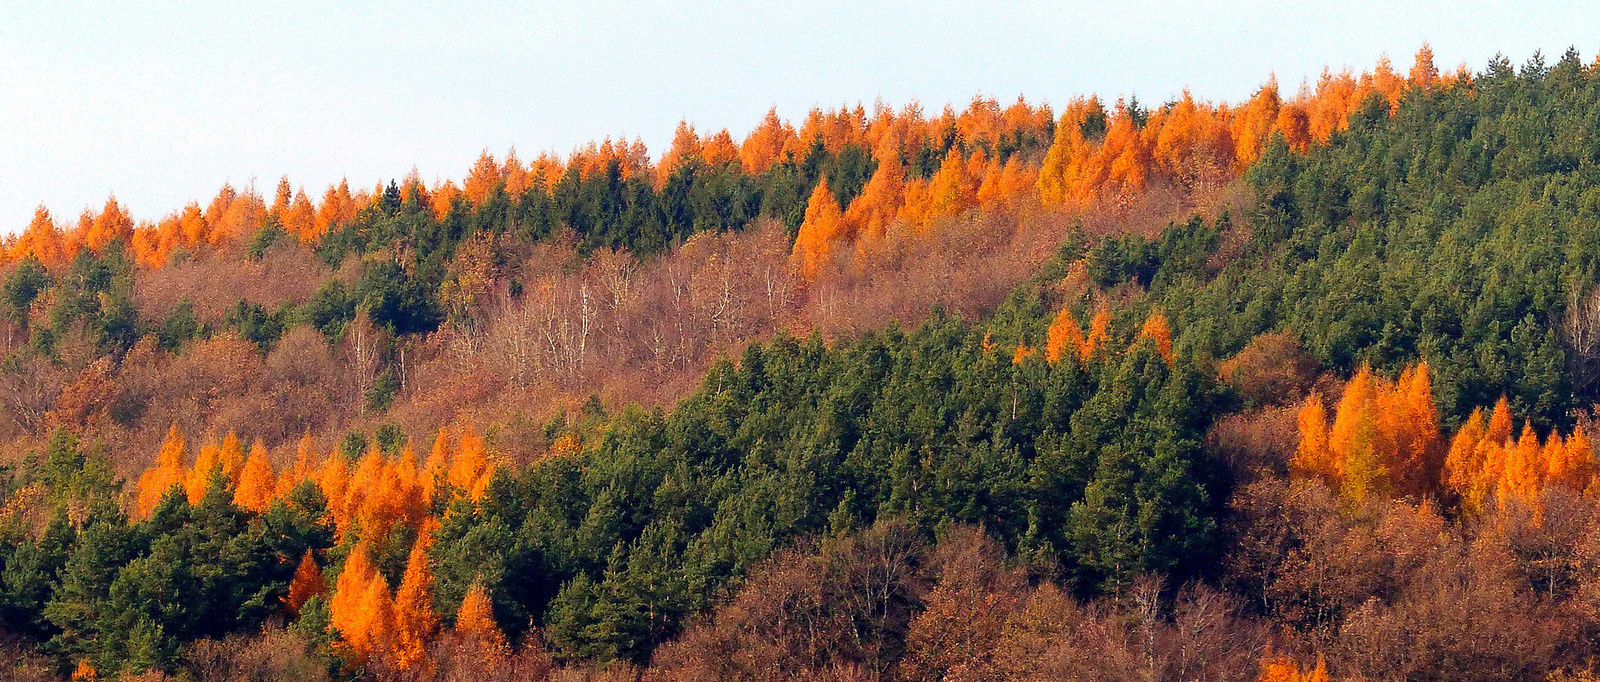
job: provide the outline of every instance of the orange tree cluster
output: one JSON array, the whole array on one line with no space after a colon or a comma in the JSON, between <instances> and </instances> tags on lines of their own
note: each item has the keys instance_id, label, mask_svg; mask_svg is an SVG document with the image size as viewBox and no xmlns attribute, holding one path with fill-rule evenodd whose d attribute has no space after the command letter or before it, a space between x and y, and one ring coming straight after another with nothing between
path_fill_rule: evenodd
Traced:
<instances>
[{"instance_id":1,"label":"orange tree cluster","mask_svg":"<svg viewBox=\"0 0 1600 682\"><path fill-rule=\"evenodd\" d=\"M1542 506L1543 491L1550 486L1560 486L1582 494L1591 490L1596 471L1592 444L1581 423L1565 437L1553 430L1542 442L1530 424L1525 423L1519 435L1515 434L1508 400L1501 398L1487 417L1482 409L1475 410L1452 439L1444 464L1444 486L1459 499L1467 511L1482 511L1487 504L1519 504L1539 512Z\"/></svg>"},{"instance_id":2,"label":"orange tree cluster","mask_svg":"<svg viewBox=\"0 0 1600 682\"><path fill-rule=\"evenodd\" d=\"M186 463L184 436L173 425L153 465L139 477L136 515L146 518L170 490L181 486L191 504L197 504L213 485L229 491L234 504L247 511L264 513L275 499L289 494L306 481L316 484L327 501L328 516L342 538L358 527L363 537L382 537L397 524L419 529L440 491L446 489L475 499L482 498L495 469L480 437L468 429L453 439L448 430L441 430L427 459L421 462L408 444L397 457L386 457L375 442L354 462L338 451L319 458L309 434L301 439L293 464L277 472L264 444L258 439L246 456L236 435L231 432L220 442L211 441L201 447L192 463Z\"/></svg>"},{"instance_id":3,"label":"orange tree cluster","mask_svg":"<svg viewBox=\"0 0 1600 682\"><path fill-rule=\"evenodd\" d=\"M425 531L414 543L398 586L392 589L375 565L366 542L356 544L346 560L328 599L329 627L340 635L340 645L349 664L407 672L428 671L433 666L428 646L443 633L439 616L435 613L434 579L429 564L430 537ZM494 619L490 597L484 583L476 581L460 603L453 623L454 636L470 638L502 655L509 653L507 641ZM308 588L297 591L291 585L291 595L307 593L308 589L323 584L312 559L308 554L295 580L299 585L303 575Z\"/></svg>"},{"instance_id":4,"label":"orange tree cluster","mask_svg":"<svg viewBox=\"0 0 1600 682\"><path fill-rule=\"evenodd\" d=\"M905 178L902 148L883 138L872 138L877 170L861 192L842 206L836 189L820 183L811 193L794 250L803 275L812 277L843 243L868 251L890 223L898 221L917 234L939 221L975 208L1001 206L1024 198L1048 205L1084 206L1103 201L1126 201L1154 184L1192 189L1204 183L1231 180L1257 160L1273 135L1281 135L1292 150L1302 153L1347 127L1347 118L1375 96L1393 110L1408 88L1430 89L1470 83L1464 71L1441 79L1428 47L1422 48L1408 77L1395 72L1386 60L1362 75L1324 73L1315 87L1286 102L1271 82L1243 105L1212 104L1194 99L1187 91L1178 101L1151 111L1120 101L1109 112L1098 98L1073 99L1053 127L1053 142L1042 158L992 156L982 147L951 146L936 171L926 178Z\"/></svg>"},{"instance_id":5,"label":"orange tree cluster","mask_svg":"<svg viewBox=\"0 0 1600 682\"><path fill-rule=\"evenodd\" d=\"M1112 314L1102 306L1092 315L1087 335L1069 309L1062 308L1052 317L1045 333L1043 357L1051 366L1066 360L1087 367L1097 353L1110 351ZM1151 311L1133 341L1130 350L1148 339L1160 357L1170 366L1175 360L1171 329L1164 315L1159 311ZM1042 350L1029 345L1025 338L1020 340L1012 356L1012 364L1019 365ZM992 345L986 337L985 347Z\"/></svg>"},{"instance_id":6,"label":"orange tree cluster","mask_svg":"<svg viewBox=\"0 0 1600 682\"><path fill-rule=\"evenodd\" d=\"M765 194L789 196L767 213L778 217L804 207L796 255L810 271L840 242L882 236L890 223L902 221L915 231L969 209L1030 197L1052 206L1125 198L1153 183L1185 185L1236 176L1259 157L1273 134L1281 134L1291 148L1302 152L1346 127L1348 117L1374 96L1395 107L1407 89L1472 85L1464 70L1442 78L1425 46L1408 74L1398 73L1385 61L1363 74L1325 72L1316 85L1285 101L1271 82L1243 105L1209 104L1185 94L1180 100L1149 111L1130 101L1107 108L1098 98L1074 99L1057 118L1048 105L1032 105L1022 99L1004 108L993 98L975 98L966 109L929 116L915 103L898 111L880 104L870 113L862 106L812 110L798 127L770 112L746 138L736 141L726 130L704 135L682 122L668 150L655 163L640 140L609 139L577 149L564 159L545 152L526 164L512 151L500 162L485 152L459 185L449 180L428 188L414 173L397 185L353 189L346 180L328 188L318 201L283 178L270 198L226 186L205 206L195 202L156 222L137 223L112 197L100 211L85 210L75 223L60 223L42 206L26 230L0 244L0 261L35 257L51 268L69 263L80 251L98 252L116 243L129 248L140 264L158 268L179 252L221 248L250 240L269 224L301 243L313 246L367 212L393 204L416 205L443 222L461 205L482 208L535 190L556 199L570 176L572 192L581 195L585 181L636 182L661 196L656 209L668 213L695 208L695 174L732 171L735 178L759 178ZM797 188L772 175L784 167L805 176ZM591 218L569 212L551 218L578 228ZM677 194L687 194L682 208L670 205Z\"/></svg>"},{"instance_id":7,"label":"orange tree cluster","mask_svg":"<svg viewBox=\"0 0 1600 682\"><path fill-rule=\"evenodd\" d=\"M1452 437L1442 435L1426 361L1405 369L1396 380L1386 380L1364 365L1347 384L1330 422L1322 397L1313 393L1299 413L1300 444L1290 465L1298 475L1320 478L1338 489L1345 498L1358 501L1372 495L1444 498L1459 503L1464 511L1478 512L1490 505L1519 504L1538 512L1546 486L1561 486L1580 493L1590 490L1596 471L1591 442L1581 424L1565 436L1553 430L1543 441L1528 422L1516 433L1508 400L1502 397L1487 416L1479 407Z\"/></svg>"},{"instance_id":8,"label":"orange tree cluster","mask_svg":"<svg viewBox=\"0 0 1600 682\"><path fill-rule=\"evenodd\" d=\"M475 501L483 496L496 469L479 436L467 429L457 435L441 430L427 459L420 462L410 446L389 458L374 444L353 462L338 451L319 458L309 435L301 439L293 462L278 472L259 439L246 454L235 434L201 445L192 463L186 462L184 437L174 425L153 464L139 479L134 514L148 519L169 495L181 495L190 505L199 505L207 495L221 494L240 510L265 515L277 501L288 501L309 485L326 499L325 522L350 548L330 594L314 551L308 549L301 558L282 605L297 616L314 597L325 596L330 632L337 634L346 662L409 670L428 665L428 646L440 633L428 556L435 505L457 497ZM481 584L469 593L454 629L504 646ZM389 545L392 532L405 527L414 539L400 584L392 590L377 568L369 546Z\"/></svg>"}]
</instances>

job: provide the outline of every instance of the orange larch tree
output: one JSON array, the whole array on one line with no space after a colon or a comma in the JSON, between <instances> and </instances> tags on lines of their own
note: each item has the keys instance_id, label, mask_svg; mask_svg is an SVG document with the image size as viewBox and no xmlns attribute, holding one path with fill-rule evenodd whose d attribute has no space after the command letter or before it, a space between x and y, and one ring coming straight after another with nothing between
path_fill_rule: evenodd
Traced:
<instances>
[{"instance_id":1,"label":"orange larch tree","mask_svg":"<svg viewBox=\"0 0 1600 682\"><path fill-rule=\"evenodd\" d=\"M503 181L502 172L502 167L488 150L484 149L477 160L469 171L463 183L464 196L475 204L480 203Z\"/></svg>"},{"instance_id":2,"label":"orange larch tree","mask_svg":"<svg viewBox=\"0 0 1600 682\"><path fill-rule=\"evenodd\" d=\"M208 442L201 446L194 462L186 476L185 483L186 495L191 505L198 504L212 484L214 476L222 472L222 465L220 459L220 447L214 442Z\"/></svg>"},{"instance_id":3,"label":"orange larch tree","mask_svg":"<svg viewBox=\"0 0 1600 682\"><path fill-rule=\"evenodd\" d=\"M910 210L921 209L908 217L908 222L919 230L925 231L941 218L958 216L977 205L977 193L981 178L974 175L967 159L963 158L959 150L952 148L946 155L939 169L929 181L924 205L914 208L908 200L906 208ZM980 168L988 164L981 151L974 153Z\"/></svg>"},{"instance_id":4,"label":"orange larch tree","mask_svg":"<svg viewBox=\"0 0 1600 682\"><path fill-rule=\"evenodd\" d=\"M295 458L291 466L279 475L274 493L279 497L287 495L303 482L310 480L314 477L316 470L316 457L315 442L308 430L302 436L297 445Z\"/></svg>"},{"instance_id":5,"label":"orange larch tree","mask_svg":"<svg viewBox=\"0 0 1600 682\"><path fill-rule=\"evenodd\" d=\"M414 670L426 665L427 645L437 632L439 620L433 609L433 579L429 568L427 555L428 535L424 532L413 545L401 583L395 597L394 612L394 630L390 649L391 662L402 670Z\"/></svg>"},{"instance_id":6,"label":"orange larch tree","mask_svg":"<svg viewBox=\"0 0 1600 682\"><path fill-rule=\"evenodd\" d=\"M1420 499L1438 492L1444 467L1445 444L1440 431L1440 419L1433 399L1429 366L1425 360L1414 367L1405 370L1392 390L1383 411L1385 426L1395 434L1391 439L1397 451L1390 455L1393 461L1390 465L1396 493Z\"/></svg>"},{"instance_id":7,"label":"orange larch tree","mask_svg":"<svg viewBox=\"0 0 1600 682\"><path fill-rule=\"evenodd\" d=\"M1326 426L1319 397L1309 400L1300 417L1301 450L1296 459L1296 468L1303 474L1315 475L1335 484L1345 498L1357 502L1373 495L1397 494L1422 499L1438 492L1445 456L1426 363L1405 369L1394 382L1377 375L1364 364L1349 381L1333 417L1332 428Z\"/></svg>"},{"instance_id":8,"label":"orange larch tree","mask_svg":"<svg viewBox=\"0 0 1600 682\"><path fill-rule=\"evenodd\" d=\"M1298 153L1306 153L1313 141L1312 128L1309 114L1304 107L1297 103L1290 103L1281 108L1277 123L1277 130L1282 133L1290 149Z\"/></svg>"},{"instance_id":9,"label":"orange larch tree","mask_svg":"<svg viewBox=\"0 0 1600 682\"><path fill-rule=\"evenodd\" d=\"M1095 313L1091 320L1089 332L1079 350L1080 361L1086 363L1091 359L1098 350L1102 349L1109 340L1109 329L1111 318L1109 311L1103 307Z\"/></svg>"},{"instance_id":10,"label":"orange larch tree","mask_svg":"<svg viewBox=\"0 0 1600 682\"><path fill-rule=\"evenodd\" d=\"M374 574L368 582L360 600L353 631L345 634L346 641L363 659L376 655L381 656L387 653L392 641L394 626L393 599L386 580L380 574Z\"/></svg>"},{"instance_id":11,"label":"orange larch tree","mask_svg":"<svg viewBox=\"0 0 1600 682\"><path fill-rule=\"evenodd\" d=\"M318 474L317 481L327 502L330 515L338 525L340 519L348 518L345 502L350 480L349 469L344 456L337 452L333 452L325 459Z\"/></svg>"},{"instance_id":12,"label":"orange larch tree","mask_svg":"<svg viewBox=\"0 0 1600 682\"><path fill-rule=\"evenodd\" d=\"M1328 422L1326 409L1321 394L1314 392L1304 402L1298 413L1299 444L1290 464L1293 472L1300 476L1320 478L1331 485L1338 483L1339 469L1333 460L1328 442Z\"/></svg>"},{"instance_id":13,"label":"orange larch tree","mask_svg":"<svg viewBox=\"0 0 1600 682\"><path fill-rule=\"evenodd\" d=\"M1160 356L1170 365L1174 362L1175 357L1172 345L1171 331L1164 315L1157 311L1153 311L1147 318L1141 330L1139 338L1153 341Z\"/></svg>"},{"instance_id":14,"label":"orange larch tree","mask_svg":"<svg viewBox=\"0 0 1600 682\"><path fill-rule=\"evenodd\" d=\"M1561 445L1560 450L1547 455L1548 466L1546 474L1547 481L1553 485L1561 485L1575 491L1584 492L1591 486L1596 474L1596 468L1591 443L1581 423ZM1551 441L1559 442L1556 435L1551 435Z\"/></svg>"},{"instance_id":15,"label":"orange larch tree","mask_svg":"<svg viewBox=\"0 0 1600 682\"><path fill-rule=\"evenodd\" d=\"M10 260L19 260L31 255L48 267L59 267L66 264L74 254L69 249L64 238L47 209L41 205L36 210L33 218L28 226L12 245L9 256Z\"/></svg>"},{"instance_id":16,"label":"orange larch tree","mask_svg":"<svg viewBox=\"0 0 1600 682\"><path fill-rule=\"evenodd\" d=\"M96 252L101 252L114 242L128 243L132 237L134 229L134 222L131 216L124 210L114 196L108 199L101 212L91 221L82 240L84 246Z\"/></svg>"},{"instance_id":17,"label":"orange larch tree","mask_svg":"<svg viewBox=\"0 0 1600 682\"><path fill-rule=\"evenodd\" d=\"M1068 310L1062 308L1054 317L1047 333L1045 357L1048 363L1055 364L1065 357L1078 357L1085 342L1083 331Z\"/></svg>"},{"instance_id":18,"label":"orange larch tree","mask_svg":"<svg viewBox=\"0 0 1600 682\"><path fill-rule=\"evenodd\" d=\"M1335 412L1333 424L1329 434L1329 449L1340 484L1340 491L1345 497L1359 502L1374 494L1386 494L1389 490L1388 474L1379 455L1380 447L1376 441L1381 435L1377 426L1377 380L1369 366L1364 364L1347 384Z\"/></svg>"},{"instance_id":19,"label":"orange larch tree","mask_svg":"<svg viewBox=\"0 0 1600 682\"><path fill-rule=\"evenodd\" d=\"M836 241L848 237L844 219L837 201L824 178L817 184L810 197L802 224L797 235L793 249L793 256L799 265L801 275L807 279L814 279L833 252Z\"/></svg>"},{"instance_id":20,"label":"orange larch tree","mask_svg":"<svg viewBox=\"0 0 1600 682\"><path fill-rule=\"evenodd\" d=\"M364 617L361 608L369 583L375 580L382 581L371 561L367 546L365 542L354 545L335 582L329 602L330 627L337 629L348 642L364 627Z\"/></svg>"},{"instance_id":21,"label":"orange larch tree","mask_svg":"<svg viewBox=\"0 0 1600 682\"><path fill-rule=\"evenodd\" d=\"M1485 491L1481 489L1479 476L1483 468L1484 451L1480 446L1488 431L1487 420L1482 408L1476 408L1453 437L1445 459L1444 472L1444 486L1454 493L1464 506L1475 507L1481 504Z\"/></svg>"},{"instance_id":22,"label":"orange larch tree","mask_svg":"<svg viewBox=\"0 0 1600 682\"><path fill-rule=\"evenodd\" d=\"M1439 72L1434 62L1434 55L1428 43L1424 42L1416 54L1413 65L1408 75L1409 84L1413 87L1425 90L1432 90L1439 80Z\"/></svg>"},{"instance_id":23,"label":"orange larch tree","mask_svg":"<svg viewBox=\"0 0 1600 682\"><path fill-rule=\"evenodd\" d=\"M764 172L775 163L782 160L786 149L791 149L798 145L798 138L793 127L779 118L774 106L766 115L763 120L744 140L740 149L740 156L744 169L748 172L756 174Z\"/></svg>"},{"instance_id":24,"label":"orange larch tree","mask_svg":"<svg viewBox=\"0 0 1600 682\"><path fill-rule=\"evenodd\" d=\"M142 474L139 481L139 497L137 503L137 517L146 519L172 487L184 485L185 479L184 457L185 453L185 439L175 423L170 426L167 435L157 455L155 465Z\"/></svg>"},{"instance_id":25,"label":"orange larch tree","mask_svg":"<svg viewBox=\"0 0 1600 682\"><path fill-rule=\"evenodd\" d=\"M233 499L235 505L243 509L258 513L265 512L273 499L276 488L276 478L265 444L258 438L254 443L244 466L240 472Z\"/></svg>"},{"instance_id":26,"label":"orange larch tree","mask_svg":"<svg viewBox=\"0 0 1600 682\"><path fill-rule=\"evenodd\" d=\"M851 226L850 231L862 237L862 243L878 240L886 235L888 226L899 214L905 202L905 186L904 169L900 162L898 153L889 153L880 156L877 168L858 196L852 202L843 219Z\"/></svg>"},{"instance_id":27,"label":"orange larch tree","mask_svg":"<svg viewBox=\"0 0 1600 682\"><path fill-rule=\"evenodd\" d=\"M1294 659L1284 656L1267 657L1261 661L1261 670L1256 682L1332 682L1327 669L1325 658L1319 654L1316 663L1309 669L1302 668Z\"/></svg>"},{"instance_id":28,"label":"orange larch tree","mask_svg":"<svg viewBox=\"0 0 1600 682\"><path fill-rule=\"evenodd\" d=\"M668 177L680 167L693 162L704 162L703 146L700 137L696 132L694 126L685 121L680 121L675 132L671 145L657 166L656 187L664 185Z\"/></svg>"},{"instance_id":29,"label":"orange larch tree","mask_svg":"<svg viewBox=\"0 0 1600 682\"><path fill-rule=\"evenodd\" d=\"M459 493L476 500L481 492L491 471L483 440L472 429L467 428L462 433L448 472L448 481Z\"/></svg>"},{"instance_id":30,"label":"orange larch tree","mask_svg":"<svg viewBox=\"0 0 1600 682\"><path fill-rule=\"evenodd\" d=\"M422 488L422 493L425 503L431 503L438 487L442 483L446 483L452 457L450 445L450 427L444 427L437 432L433 445L421 471L419 478Z\"/></svg>"},{"instance_id":31,"label":"orange larch tree","mask_svg":"<svg viewBox=\"0 0 1600 682\"><path fill-rule=\"evenodd\" d=\"M508 651L508 644L494 617L492 606L487 587L479 580L471 587L458 610L454 625L454 631L463 637L474 640L494 651Z\"/></svg>"},{"instance_id":32,"label":"orange larch tree","mask_svg":"<svg viewBox=\"0 0 1600 682\"><path fill-rule=\"evenodd\" d=\"M297 616L304 605L311 597L319 595L326 591L326 585L321 571L316 562L312 551L308 549L304 554L296 570L287 592L286 605L290 613Z\"/></svg>"},{"instance_id":33,"label":"orange larch tree","mask_svg":"<svg viewBox=\"0 0 1600 682\"><path fill-rule=\"evenodd\" d=\"M1234 169L1235 174L1242 173L1257 160L1276 126L1282 104L1275 77L1237 110L1231 121L1235 160Z\"/></svg>"}]
</instances>

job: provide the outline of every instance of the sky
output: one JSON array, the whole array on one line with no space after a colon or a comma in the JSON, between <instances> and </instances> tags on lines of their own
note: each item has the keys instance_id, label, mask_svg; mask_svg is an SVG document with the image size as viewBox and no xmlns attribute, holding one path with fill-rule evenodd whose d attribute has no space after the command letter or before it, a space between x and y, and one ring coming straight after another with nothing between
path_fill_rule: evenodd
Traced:
<instances>
[{"instance_id":1,"label":"sky","mask_svg":"<svg viewBox=\"0 0 1600 682\"><path fill-rule=\"evenodd\" d=\"M1148 105L1170 100L1187 88L1203 100L1247 99L1273 73L1288 92L1328 67L1366 69L1386 54L1403 71L1422 42L1429 42L1443 71L1465 61L1476 72L1498 52L1520 64L1540 49L1551 63L1572 45L1589 61L1600 47L1600 5L1582 2L1217 2L763 2L550 2L528 3L449 2L98 2L0 0L0 233L21 231L41 203L63 221L114 196L140 220L156 220L192 201L207 202L225 182L270 195L282 175L314 197L343 177L362 187L417 171L425 181L459 178L485 149L499 157L513 146L525 161L541 151L565 152L607 136L641 137L658 157L683 119L705 132L726 128L740 138L774 105L785 119L800 120L811 107L920 101L927 112L966 104L975 95L1063 104L1075 95L1136 96Z\"/></svg>"}]
</instances>

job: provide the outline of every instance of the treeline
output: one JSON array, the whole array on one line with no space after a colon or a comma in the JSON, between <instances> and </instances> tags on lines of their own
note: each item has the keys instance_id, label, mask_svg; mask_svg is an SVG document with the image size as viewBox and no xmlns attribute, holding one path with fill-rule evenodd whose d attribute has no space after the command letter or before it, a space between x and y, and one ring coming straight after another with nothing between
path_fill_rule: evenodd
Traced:
<instances>
[{"instance_id":1,"label":"treeline","mask_svg":"<svg viewBox=\"0 0 1600 682\"><path fill-rule=\"evenodd\" d=\"M563 228L574 230L586 251L600 246L654 253L697 231L737 229L758 216L772 217L799 232L820 183L844 219L841 225L814 225L802 243L803 251L829 250L828 242L878 235L897 220L921 228L974 207L1029 198L1050 205L1125 200L1150 186L1177 185L1188 188L1233 177L1256 161L1272 135L1282 135L1298 152L1329 139L1371 98L1395 107L1407 90L1470 89L1472 77L1464 69L1441 77L1425 45L1408 74L1397 74L1385 59L1368 73L1326 73L1313 88L1285 101L1273 81L1242 105L1212 104L1185 96L1151 109L1132 99L1108 106L1097 98L1074 99L1057 118L1048 105L1031 105L1022 99L1003 109L995 99L976 98L960 113L947 106L938 116L926 116L920 106L812 110L798 128L773 113L738 143L726 130L707 136L682 123L669 149L654 163L641 142L611 139L576 150L564 160L546 153L525 164L512 152L500 163L486 152L459 185L450 180L429 187L415 176L353 192L347 181L327 189L318 203L283 179L270 201L253 191L226 186L204 208L197 202L159 221L138 224L112 197L101 211L86 210L75 223L59 224L42 206L23 233L5 243L5 260L34 257L53 268L69 264L79 251L129 250L132 260L152 268L218 249L254 254L287 235L336 262L347 253L412 250L424 253L415 265L426 271L429 251L445 252L468 233L508 230L538 238Z\"/></svg>"}]
</instances>

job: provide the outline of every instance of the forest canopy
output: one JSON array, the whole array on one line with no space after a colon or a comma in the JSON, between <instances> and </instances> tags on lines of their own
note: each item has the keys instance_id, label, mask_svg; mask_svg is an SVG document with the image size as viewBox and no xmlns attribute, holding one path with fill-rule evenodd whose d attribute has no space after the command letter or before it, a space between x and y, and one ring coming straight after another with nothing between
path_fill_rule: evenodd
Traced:
<instances>
[{"instance_id":1,"label":"forest canopy","mask_svg":"<svg viewBox=\"0 0 1600 682\"><path fill-rule=\"evenodd\" d=\"M560 156L483 155L458 184L407 178L310 194L284 178L269 197L232 187L156 221L137 221L115 200L64 223L42 207L26 229L0 244L0 443L0 658L14 679L296 679L793 679L1591 679L1600 644L1600 504L1594 448L1600 369L1600 68L1574 53L1440 73L1426 46L1404 73L1385 60L1366 73L1330 72L1286 98L1271 81L1245 102L1076 98L1061 106L980 98L930 115L918 105L814 109L797 126L770 111L744 139L683 124L659 159L637 142L612 138Z\"/></svg>"}]
</instances>

